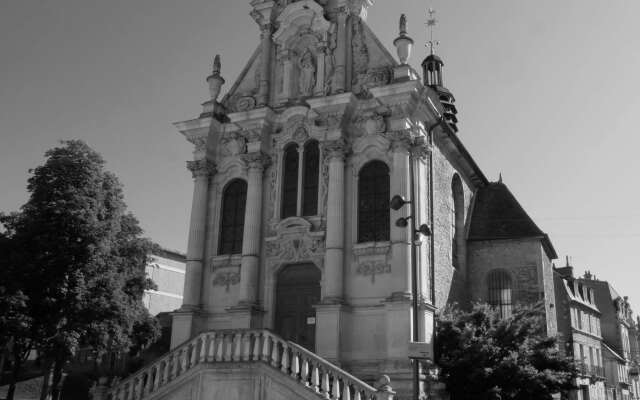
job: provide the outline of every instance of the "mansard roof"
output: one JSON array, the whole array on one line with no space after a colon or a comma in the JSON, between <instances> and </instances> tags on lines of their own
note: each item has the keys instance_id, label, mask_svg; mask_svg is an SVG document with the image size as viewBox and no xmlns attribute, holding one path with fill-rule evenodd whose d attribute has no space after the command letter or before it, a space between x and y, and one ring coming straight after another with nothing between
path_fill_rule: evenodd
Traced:
<instances>
[{"instance_id":1,"label":"mansard roof","mask_svg":"<svg viewBox=\"0 0 640 400\"><path fill-rule=\"evenodd\" d=\"M550 259L556 259L557 255L547 234L540 229L526 212L504 183L500 182L492 182L487 185L479 188L477 192L470 227L468 240L472 241L513 239L526 238L540 238L545 250Z\"/></svg>"}]
</instances>

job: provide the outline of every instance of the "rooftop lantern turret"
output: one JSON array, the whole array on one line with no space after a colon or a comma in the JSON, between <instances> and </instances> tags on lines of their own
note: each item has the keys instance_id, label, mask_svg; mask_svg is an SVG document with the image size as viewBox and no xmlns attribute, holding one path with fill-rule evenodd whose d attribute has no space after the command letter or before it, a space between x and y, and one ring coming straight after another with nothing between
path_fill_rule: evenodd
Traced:
<instances>
[{"instance_id":1,"label":"rooftop lantern turret","mask_svg":"<svg viewBox=\"0 0 640 400\"><path fill-rule=\"evenodd\" d=\"M458 130L456 125L458 121L456 116L457 110L454 104L455 99L452 93L444 86L443 75L443 60L435 54L435 47L440 43L433 40L433 30L437 23L435 16L435 10L429 8L427 24L429 28L429 40L426 45L430 49L429 54L422 63L423 73L423 81L424 85L429 86L435 90L438 94L439 99L444 108L444 118L456 133Z\"/></svg>"}]
</instances>

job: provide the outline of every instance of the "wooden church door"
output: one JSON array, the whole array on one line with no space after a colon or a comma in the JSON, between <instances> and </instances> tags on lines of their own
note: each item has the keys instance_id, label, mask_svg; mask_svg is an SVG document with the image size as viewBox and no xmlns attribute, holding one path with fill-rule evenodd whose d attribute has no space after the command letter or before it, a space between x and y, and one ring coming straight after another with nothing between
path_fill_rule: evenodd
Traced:
<instances>
[{"instance_id":1,"label":"wooden church door","mask_svg":"<svg viewBox=\"0 0 640 400\"><path fill-rule=\"evenodd\" d=\"M315 312L313 305L320 301L321 290L320 285L321 274L317 267L311 264L298 264L288 266L281 270L277 277L276 294L276 304L275 331L285 339L295 342L311 351L315 351Z\"/></svg>"}]
</instances>

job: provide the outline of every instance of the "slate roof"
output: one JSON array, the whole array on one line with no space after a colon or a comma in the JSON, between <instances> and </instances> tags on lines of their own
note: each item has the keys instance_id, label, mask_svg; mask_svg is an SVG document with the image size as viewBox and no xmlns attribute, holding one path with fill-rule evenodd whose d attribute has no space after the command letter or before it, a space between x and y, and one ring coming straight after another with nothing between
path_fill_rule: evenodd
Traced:
<instances>
[{"instance_id":1,"label":"slate roof","mask_svg":"<svg viewBox=\"0 0 640 400\"><path fill-rule=\"evenodd\" d=\"M498 240L530 238L539 238L549 258L556 259L557 255L549 238L533 221L504 183L500 182L492 182L478 189L476 197L470 225L468 241Z\"/></svg>"}]
</instances>

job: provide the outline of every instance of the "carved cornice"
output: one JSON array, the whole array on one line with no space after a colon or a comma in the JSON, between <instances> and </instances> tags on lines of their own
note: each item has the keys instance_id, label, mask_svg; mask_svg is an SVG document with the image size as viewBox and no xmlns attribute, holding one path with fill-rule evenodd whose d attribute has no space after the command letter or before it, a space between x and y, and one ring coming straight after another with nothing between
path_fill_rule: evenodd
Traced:
<instances>
[{"instance_id":1,"label":"carved cornice","mask_svg":"<svg viewBox=\"0 0 640 400\"><path fill-rule=\"evenodd\" d=\"M187 169L191 171L194 178L203 177L208 177L216 173L216 167L214 163L208 160L204 159L199 159L201 160L187 161Z\"/></svg>"},{"instance_id":2,"label":"carved cornice","mask_svg":"<svg viewBox=\"0 0 640 400\"><path fill-rule=\"evenodd\" d=\"M401 130L391 131L387 132L385 136L390 142L390 146L393 151L407 151L411 148L412 144L412 139L410 131L405 129L406 130Z\"/></svg>"},{"instance_id":3,"label":"carved cornice","mask_svg":"<svg viewBox=\"0 0 640 400\"><path fill-rule=\"evenodd\" d=\"M261 152L256 152L247 154L241 156L246 165L249 170L258 170L262 171L268 167L271 162L271 158L267 155Z\"/></svg>"},{"instance_id":4,"label":"carved cornice","mask_svg":"<svg viewBox=\"0 0 640 400\"><path fill-rule=\"evenodd\" d=\"M204 136L198 136L192 135L194 136L186 136L187 140L195 146L195 151L199 152L202 151L206 150L207 138Z\"/></svg>"}]
</instances>

